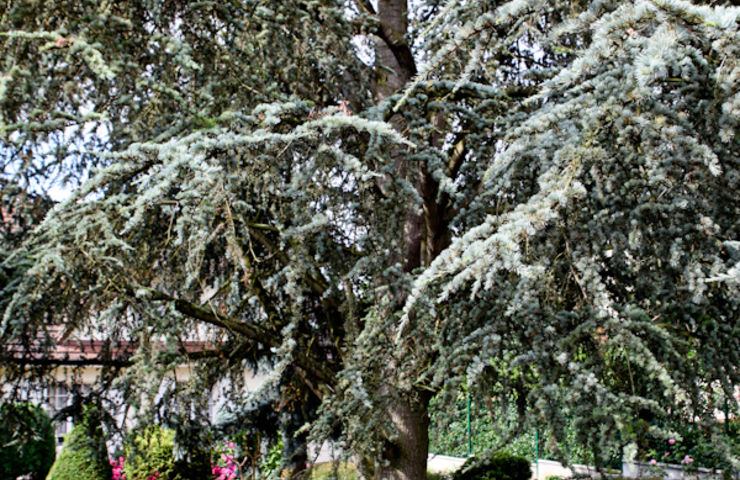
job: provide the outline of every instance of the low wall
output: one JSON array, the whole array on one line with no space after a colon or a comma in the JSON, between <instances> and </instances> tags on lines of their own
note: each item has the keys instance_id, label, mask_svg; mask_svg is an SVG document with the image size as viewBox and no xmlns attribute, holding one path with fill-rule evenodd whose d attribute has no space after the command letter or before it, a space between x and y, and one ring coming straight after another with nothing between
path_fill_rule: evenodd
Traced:
<instances>
[{"instance_id":1,"label":"low wall","mask_svg":"<svg viewBox=\"0 0 740 480\"><path fill-rule=\"evenodd\" d=\"M596 473L593 468L585 465L572 465L571 468L566 468L558 462L550 460L546 460L540 459L539 461L531 464L532 478L536 480L544 480L550 476L558 476L564 478L572 476L574 471L578 474ZM427 466L429 471L449 473L453 472L461 466L468 458L429 454Z\"/></svg>"},{"instance_id":2,"label":"low wall","mask_svg":"<svg viewBox=\"0 0 740 480\"><path fill-rule=\"evenodd\" d=\"M427 463L427 467L429 471L448 473L454 472L468 459L464 457L457 457L442 455L430 454Z\"/></svg>"},{"instance_id":3,"label":"low wall","mask_svg":"<svg viewBox=\"0 0 740 480\"><path fill-rule=\"evenodd\" d=\"M623 476L626 478L639 478L647 476L655 476L657 472L666 480L673 480L696 479L700 480L711 479L718 479L722 478L722 470L716 471L700 467L685 467L681 465L658 463L654 465L638 462L623 462L622 466ZM739 479L737 473L732 478Z\"/></svg>"},{"instance_id":4,"label":"low wall","mask_svg":"<svg viewBox=\"0 0 740 480\"><path fill-rule=\"evenodd\" d=\"M568 468L564 467L561 463L553 460L539 459L538 461L532 464L532 469L533 479L540 480L544 480L548 477L553 476L557 476L563 478L567 478L573 476L574 474L583 475L583 474L596 475L596 470L591 466L577 464L573 464Z\"/></svg>"},{"instance_id":5,"label":"low wall","mask_svg":"<svg viewBox=\"0 0 740 480\"><path fill-rule=\"evenodd\" d=\"M641 478L651 476L662 476L664 480L706 480L722 478L722 472L699 467L695 468L690 468L679 465L658 463L654 465L638 462L623 462L621 476L625 478ZM574 464L567 468L559 462L552 460L541 459L531 464L532 480L545 480L549 477L556 476L562 478L568 478L575 474L597 476L597 472L593 466ZM428 469L432 471L449 473L453 472L465 462L466 458L431 454L428 459ZM740 474L736 474L733 478L740 480ZM619 476L618 472L613 476Z\"/></svg>"}]
</instances>

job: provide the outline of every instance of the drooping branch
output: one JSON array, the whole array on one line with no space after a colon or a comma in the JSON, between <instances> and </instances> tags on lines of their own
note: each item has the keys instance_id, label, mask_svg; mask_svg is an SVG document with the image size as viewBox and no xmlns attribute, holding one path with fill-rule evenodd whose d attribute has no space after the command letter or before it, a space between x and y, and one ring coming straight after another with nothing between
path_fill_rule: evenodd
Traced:
<instances>
[{"instance_id":1,"label":"drooping branch","mask_svg":"<svg viewBox=\"0 0 740 480\"><path fill-rule=\"evenodd\" d=\"M279 347L282 342L274 333L258 325L246 323L225 315L220 315L211 310L206 309L189 301L169 295L151 288L145 288L146 295L152 300L171 302L179 313L206 323L244 336L252 340L260 342L271 347ZM299 351L293 353L293 360L296 366L300 367L320 381L330 386L334 384L336 379L334 373L323 364Z\"/></svg>"},{"instance_id":2,"label":"drooping branch","mask_svg":"<svg viewBox=\"0 0 740 480\"><path fill-rule=\"evenodd\" d=\"M338 304L334 298L324 295L329 287L325 280L306 272L303 278L310 289L321 299L322 303L326 303L333 308L337 308ZM277 257L280 262L286 266L291 264L290 259L286 253L278 247L264 234L257 228L250 228L250 235Z\"/></svg>"},{"instance_id":3,"label":"drooping branch","mask_svg":"<svg viewBox=\"0 0 740 480\"><path fill-rule=\"evenodd\" d=\"M333 338L333 343L336 345L341 342L344 334L345 320L340 311L340 303L335 297L326 294L329 289L328 283L322 278L318 278L308 272L304 272L303 278L317 302L321 304L321 309L329 327L329 332ZM250 235L275 256L285 267L291 264L290 260L287 254L275 245L261 230L277 230L272 228L256 227L250 224ZM277 315L272 305L265 305L267 313L273 312ZM266 295L263 291L260 295L264 296ZM257 277L253 273L252 277ZM259 278L254 281L259 282Z\"/></svg>"}]
</instances>

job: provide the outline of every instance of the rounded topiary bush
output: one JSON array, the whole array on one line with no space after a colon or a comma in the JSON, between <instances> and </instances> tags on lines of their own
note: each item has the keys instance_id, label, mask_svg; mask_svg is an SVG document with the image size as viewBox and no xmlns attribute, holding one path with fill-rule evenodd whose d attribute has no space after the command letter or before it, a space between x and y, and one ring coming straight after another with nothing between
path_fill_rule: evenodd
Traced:
<instances>
[{"instance_id":1,"label":"rounded topiary bush","mask_svg":"<svg viewBox=\"0 0 740 480\"><path fill-rule=\"evenodd\" d=\"M128 479L143 479L156 478L160 480L171 480L174 476L173 448L174 440L174 432L156 425L152 425L139 431L127 440L124 450L125 462L123 472Z\"/></svg>"},{"instance_id":2,"label":"rounded topiary bush","mask_svg":"<svg viewBox=\"0 0 740 480\"><path fill-rule=\"evenodd\" d=\"M88 411L83 420L77 424L73 428L65 437L63 447L48 475L47 480L110 480L112 476L112 471L108 458L102 426L94 411Z\"/></svg>"},{"instance_id":3,"label":"rounded topiary bush","mask_svg":"<svg viewBox=\"0 0 740 480\"><path fill-rule=\"evenodd\" d=\"M210 456L202 451L191 452L183 458L177 460L174 451L174 431L155 425L151 425L137 432L128 439L124 448L125 461L123 471L127 479L140 480L199 480L212 478Z\"/></svg>"},{"instance_id":4,"label":"rounded topiary bush","mask_svg":"<svg viewBox=\"0 0 740 480\"><path fill-rule=\"evenodd\" d=\"M529 480L532 476L530 463L527 459L501 451L493 451L470 458L453 475L452 480Z\"/></svg>"},{"instance_id":5,"label":"rounded topiary bush","mask_svg":"<svg viewBox=\"0 0 740 480\"><path fill-rule=\"evenodd\" d=\"M29 475L34 480L44 480L55 458L55 446L53 426L49 415L39 406L28 403L5 403L0 406L0 479L14 479L23 475Z\"/></svg>"}]
</instances>

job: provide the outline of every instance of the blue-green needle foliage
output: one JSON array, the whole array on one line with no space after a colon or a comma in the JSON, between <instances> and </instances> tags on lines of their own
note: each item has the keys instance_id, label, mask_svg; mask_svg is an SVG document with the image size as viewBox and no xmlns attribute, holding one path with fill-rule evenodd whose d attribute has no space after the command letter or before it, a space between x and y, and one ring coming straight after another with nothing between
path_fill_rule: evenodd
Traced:
<instances>
[{"instance_id":1,"label":"blue-green needle foliage","mask_svg":"<svg viewBox=\"0 0 740 480\"><path fill-rule=\"evenodd\" d=\"M465 388L483 404L492 399L520 420L501 439L538 424L557 447L568 423L597 460L619 449L634 454L640 421L657 437L672 435L656 421L668 413L693 420L708 419L740 381L740 155L740 8L678 0L590 1L540 0L441 2L256 1L198 2L128 1L110 2L9 2L0 13L0 155L8 188L3 208L20 210L22 195L66 179L72 190L21 243L4 242L4 297L0 335L8 374L42 373L53 325L60 325L67 336L106 338L99 357L103 374L141 416L154 412L185 432L207 400L205 393L218 385L238 419L271 401L292 418L286 433L296 439L342 437L347 451L357 453L363 473L420 479L425 456L428 403L436 393L442 411ZM270 369L261 390L246 395L244 368ZM194 371L187 382L176 382L175 366L187 363Z\"/></svg>"}]
</instances>

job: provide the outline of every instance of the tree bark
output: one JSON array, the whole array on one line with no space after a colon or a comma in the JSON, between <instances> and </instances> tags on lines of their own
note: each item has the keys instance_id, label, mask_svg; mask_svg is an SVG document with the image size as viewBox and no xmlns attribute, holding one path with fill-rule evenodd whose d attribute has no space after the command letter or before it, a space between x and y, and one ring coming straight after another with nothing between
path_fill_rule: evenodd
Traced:
<instances>
[{"instance_id":1,"label":"tree bark","mask_svg":"<svg viewBox=\"0 0 740 480\"><path fill-rule=\"evenodd\" d=\"M378 17L381 23L377 32L380 41L376 45L376 73L375 96L377 101L381 101L399 91L415 76L417 72L414 58L406 37L408 26L408 9L406 0L378 0Z\"/></svg>"},{"instance_id":2,"label":"tree bark","mask_svg":"<svg viewBox=\"0 0 740 480\"><path fill-rule=\"evenodd\" d=\"M395 437L387 439L385 449L373 468L363 459L358 460L364 475L368 477L371 469L374 480L425 480L429 443L429 419L428 408L431 395L428 391L414 391L409 394L392 395L394 399L386 410L395 428ZM376 44L376 76L374 88L375 99L379 102L402 90L417 73L415 62L407 37L408 29L408 9L407 0L377 0L377 14L380 26L377 32L378 40ZM422 264L425 224L424 216L413 209L406 214L403 235L404 253L403 268L408 273ZM395 162L399 176L420 175L416 180L417 188L423 196L425 171L417 172L409 165L401 152ZM388 119L399 131L403 131L403 121L399 115ZM394 365L389 365L388 370L389 380L394 377ZM359 1L369 12L372 8L367 2Z\"/></svg>"},{"instance_id":3,"label":"tree bark","mask_svg":"<svg viewBox=\"0 0 740 480\"><path fill-rule=\"evenodd\" d=\"M389 440L384 456L384 464L377 466L375 470L375 480L425 480L426 472L429 442L428 430L430 421L428 411L430 395L424 393L412 399L398 399L388 410L391 419L396 428L398 436L393 441Z\"/></svg>"}]
</instances>

